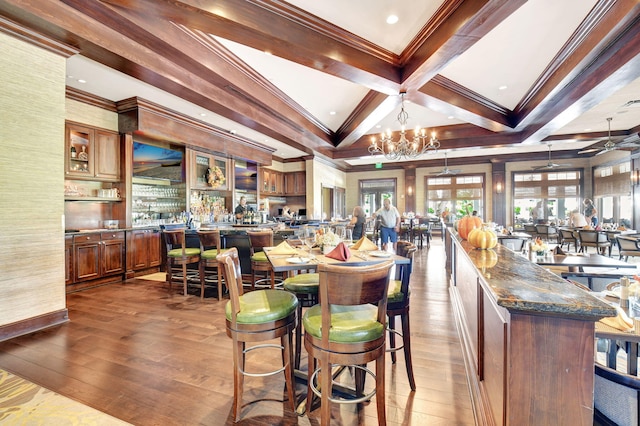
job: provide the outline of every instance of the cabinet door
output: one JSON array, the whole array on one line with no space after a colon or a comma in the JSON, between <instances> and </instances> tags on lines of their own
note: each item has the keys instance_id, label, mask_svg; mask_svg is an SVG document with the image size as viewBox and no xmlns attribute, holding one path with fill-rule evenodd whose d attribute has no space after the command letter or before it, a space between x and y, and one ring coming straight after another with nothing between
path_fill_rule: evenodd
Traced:
<instances>
[{"instance_id":1,"label":"cabinet door","mask_svg":"<svg viewBox=\"0 0 640 426\"><path fill-rule=\"evenodd\" d=\"M210 156L202 153L196 152L192 152L192 157L190 170L191 178L191 187L198 189L208 189L208 184L206 179L206 175L207 171L211 166L210 160L211 162Z\"/></svg>"},{"instance_id":2,"label":"cabinet door","mask_svg":"<svg viewBox=\"0 0 640 426\"><path fill-rule=\"evenodd\" d=\"M125 249L124 240L109 240L102 242L102 275L105 276L124 273L125 263Z\"/></svg>"},{"instance_id":3,"label":"cabinet door","mask_svg":"<svg viewBox=\"0 0 640 426\"><path fill-rule=\"evenodd\" d=\"M76 282L99 278L100 274L100 245L99 241L94 243L74 245L74 253L75 261L74 265Z\"/></svg>"},{"instance_id":4,"label":"cabinet door","mask_svg":"<svg viewBox=\"0 0 640 426\"><path fill-rule=\"evenodd\" d=\"M149 230L147 234L148 246L148 266L153 267L161 265L162 260L161 241L161 232L154 230Z\"/></svg>"},{"instance_id":5,"label":"cabinet door","mask_svg":"<svg viewBox=\"0 0 640 426\"><path fill-rule=\"evenodd\" d=\"M70 177L79 178L92 178L94 175L94 131L90 128L68 123L65 125L66 141L66 148L65 152L66 164L66 175Z\"/></svg>"},{"instance_id":6,"label":"cabinet door","mask_svg":"<svg viewBox=\"0 0 640 426\"><path fill-rule=\"evenodd\" d=\"M284 176L284 191L285 195L292 195L296 193L296 177L295 173L285 173Z\"/></svg>"},{"instance_id":7,"label":"cabinet door","mask_svg":"<svg viewBox=\"0 0 640 426\"><path fill-rule=\"evenodd\" d=\"M306 172L302 171L304 172L295 172L295 193L299 195L305 195L306 193Z\"/></svg>"},{"instance_id":8,"label":"cabinet door","mask_svg":"<svg viewBox=\"0 0 640 426\"><path fill-rule=\"evenodd\" d=\"M131 257L133 270L145 269L148 265L147 235L147 230L138 230L136 231L132 231L131 240L132 247L131 250Z\"/></svg>"},{"instance_id":9,"label":"cabinet door","mask_svg":"<svg viewBox=\"0 0 640 426\"><path fill-rule=\"evenodd\" d=\"M73 262L74 258L73 253L74 255L72 240L73 242L73 237L65 237L65 285L72 284L74 280L74 273Z\"/></svg>"},{"instance_id":10,"label":"cabinet door","mask_svg":"<svg viewBox=\"0 0 640 426\"><path fill-rule=\"evenodd\" d=\"M111 180L118 181L120 176L120 151L119 136L117 133L100 130L95 130L95 177L101 180Z\"/></svg>"},{"instance_id":11,"label":"cabinet door","mask_svg":"<svg viewBox=\"0 0 640 426\"><path fill-rule=\"evenodd\" d=\"M263 194L267 194L271 193L271 188L270 183L271 185L270 175L270 171L265 169L262 169L262 174L261 172L262 179L261 186Z\"/></svg>"}]
</instances>

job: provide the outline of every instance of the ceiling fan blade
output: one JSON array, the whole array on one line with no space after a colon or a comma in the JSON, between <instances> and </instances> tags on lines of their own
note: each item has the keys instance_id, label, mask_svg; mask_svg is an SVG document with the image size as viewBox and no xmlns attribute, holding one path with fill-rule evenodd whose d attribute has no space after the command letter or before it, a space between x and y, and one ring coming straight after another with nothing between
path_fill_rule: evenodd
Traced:
<instances>
[{"instance_id":1,"label":"ceiling fan blade","mask_svg":"<svg viewBox=\"0 0 640 426\"><path fill-rule=\"evenodd\" d=\"M583 154L595 152L603 149L603 147L596 147L594 148L590 148L579 151L578 154Z\"/></svg>"},{"instance_id":2,"label":"ceiling fan blade","mask_svg":"<svg viewBox=\"0 0 640 426\"><path fill-rule=\"evenodd\" d=\"M615 146L618 148L640 148L640 144L632 142L624 142L624 141L619 143Z\"/></svg>"}]
</instances>

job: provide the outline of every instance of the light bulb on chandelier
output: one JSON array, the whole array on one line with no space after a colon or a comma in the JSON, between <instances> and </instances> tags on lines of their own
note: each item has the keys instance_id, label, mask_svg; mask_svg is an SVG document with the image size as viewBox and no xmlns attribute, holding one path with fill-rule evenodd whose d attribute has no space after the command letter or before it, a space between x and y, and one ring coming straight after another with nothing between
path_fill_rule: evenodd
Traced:
<instances>
[{"instance_id":1,"label":"light bulb on chandelier","mask_svg":"<svg viewBox=\"0 0 640 426\"><path fill-rule=\"evenodd\" d=\"M404 96L406 92L401 92L401 109L397 117L398 122L401 124L400 138L397 142L392 139L392 134L390 129L380 134L380 141L378 142L375 136L371 138L371 144L368 149L371 155L377 155L381 154L390 160L402 159L403 158L412 159L431 151L436 152L440 144L433 131L430 137L426 134L426 130L416 127L412 140L407 140L406 128L406 124L409 117L404 108Z\"/></svg>"}]
</instances>

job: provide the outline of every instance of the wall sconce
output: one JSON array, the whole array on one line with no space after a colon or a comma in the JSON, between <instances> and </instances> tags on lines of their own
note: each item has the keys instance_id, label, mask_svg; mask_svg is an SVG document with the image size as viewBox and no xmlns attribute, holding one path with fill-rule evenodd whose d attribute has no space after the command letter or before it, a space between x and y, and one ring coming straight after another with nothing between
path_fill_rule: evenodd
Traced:
<instances>
[{"instance_id":1,"label":"wall sconce","mask_svg":"<svg viewBox=\"0 0 640 426\"><path fill-rule=\"evenodd\" d=\"M636 186L640 184L640 170L636 169L634 170L632 170L630 175L631 183L632 186Z\"/></svg>"},{"instance_id":2,"label":"wall sconce","mask_svg":"<svg viewBox=\"0 0 640 426\"><path fill-rule=\"evenodd\" d=\"M501 181L498 181L496 184L496 193L501 194L502 194L504 189Z\"/></svg>"},{"instance_id":3,"label":"wall sconce","mask_svg":"<svg viewBox=\"0 0 640 426\"><path fill-rule=\"evenodd\" d=\"M413 192L413 188L412 186L408 186L407 188L407 192L409 196L412 196Z\"/></svg>"}]
</instances>

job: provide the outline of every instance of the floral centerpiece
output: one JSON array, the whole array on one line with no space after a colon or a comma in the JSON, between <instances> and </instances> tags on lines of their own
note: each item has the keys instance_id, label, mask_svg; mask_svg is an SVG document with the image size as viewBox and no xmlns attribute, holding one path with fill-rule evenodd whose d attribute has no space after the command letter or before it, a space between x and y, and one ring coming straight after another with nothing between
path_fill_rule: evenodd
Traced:
<instances>
[{"instance_id":1,"label":"floral centerpiece","mask_svg":"<svg viewBox=\"0 0 640 426\"><path fill-rule=\"evenodd\" d=\"M329 251L336 247L342 240L334 233L332 231L322 232L322 230L318 230L316 234L316 244L322 251L324 253Z\"/></svg>"},{"instance_id":2,"label":"floral centerpiece","mask_svg":"<svg viewBox=\"0 0 640 426\"><path fill-rule=\"evenodd\" d=\"M225 176L220 167L215 166L215 167L207 169L205 176L207 182L212 188L216 188L221 186L225 184L226 180Z\"/></svg>"},{"instance_id":3,"label":"floral centerpiece","mask_svg":"<svg viewBox=\"0 0 640 426\"><path fill-rule=\"evenodd\" d=\"M548 249L547 243L546 245L541 238L536 238L536 240L532 243L531 247L531 251L536 253L538 256L543 257Z\"/></svg>"}]
</instances>

